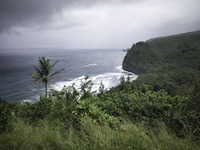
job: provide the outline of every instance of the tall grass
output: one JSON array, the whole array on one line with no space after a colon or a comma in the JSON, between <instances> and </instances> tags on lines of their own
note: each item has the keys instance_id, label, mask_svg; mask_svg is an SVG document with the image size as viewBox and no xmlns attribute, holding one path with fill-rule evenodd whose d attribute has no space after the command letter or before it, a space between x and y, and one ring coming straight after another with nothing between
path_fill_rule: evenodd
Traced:
<instances>
[{"instance_id":1,"label":"tall grass","mask_svg":"<svg viewBox=\"0 0 200 150\"><path fill-rule=\"evenodd\" d=\"M36 125L31 125L21 120L18 120L12 123L14 127L11 132L0 134L0 149L3 150L11 149L14 150L28 150L26 149L32 150L45 149L52 150L50 149L63 150L114 150L126 150L130 149L151 150L177 150L200 149L200 145L193 143L188 140L177 138L174 134L170 133L164 125L160 125L160 127L155 130L151 130L144 127L127 122L117 128L111 128L107 126L103 126L99 125L88 118L84 118L81 122L80 127L78 130L72 127L65 128L63 124L59 122L41 121L35 124Z\"/></svg>"}]
</instances>

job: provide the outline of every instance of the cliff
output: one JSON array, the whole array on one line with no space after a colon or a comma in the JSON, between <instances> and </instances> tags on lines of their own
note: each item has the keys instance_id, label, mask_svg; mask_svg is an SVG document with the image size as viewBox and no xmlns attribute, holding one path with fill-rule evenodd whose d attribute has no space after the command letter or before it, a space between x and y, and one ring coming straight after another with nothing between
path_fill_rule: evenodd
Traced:
<instances>
[{"instance_id":1,"label":"cliff","mask_svg":"<svg viewBox=\"0 0 200 150\"><path fill-rule=\"evenodd\" d=\"M151 72L155 72L159 71L166 70L166 68L173 68L186 67L195 69L199 70L200 68L200 31L195 31L197 32L194 32L182 34L170 36L151 39L146 41L147 42L139 42L133 45L129 51L127 53L123 61L123 69L134 73L139 74L138 75Z\"/></svg>"}]
</instances>

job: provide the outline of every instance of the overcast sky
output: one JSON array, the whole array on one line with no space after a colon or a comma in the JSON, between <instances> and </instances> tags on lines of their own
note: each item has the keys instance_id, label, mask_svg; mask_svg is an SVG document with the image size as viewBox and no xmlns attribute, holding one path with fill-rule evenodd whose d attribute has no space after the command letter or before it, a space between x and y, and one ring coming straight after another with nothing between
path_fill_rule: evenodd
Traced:
<instances>
[{"instance_id":1,"label":"overcast sky","mask_svg":"<svg viewBox=\"0 0 200 150\"><path fill-rule=\"evenodd\" d=\"M93 48L97 49L106 48L118 48L118 49L131 47L133 43L140 41L144 41L154 37L162 36L193 31L200 30L200 0L0 0L0 48L53 48L82 49Z\"/></svg>"}]
</instances>

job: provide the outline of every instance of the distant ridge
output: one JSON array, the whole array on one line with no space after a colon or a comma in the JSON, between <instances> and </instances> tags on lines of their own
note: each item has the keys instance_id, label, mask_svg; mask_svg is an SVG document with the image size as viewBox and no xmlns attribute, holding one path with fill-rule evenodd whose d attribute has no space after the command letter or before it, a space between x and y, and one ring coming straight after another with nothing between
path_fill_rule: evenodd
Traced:
<instances>
[{"instance_id":1,"label":"distant ridge","mask_svg":"<svg viewBox=\"0 0 200 150\"><path fill-rule=\"evenodd\" d=\"M166 38L173 37L186 36L196 34L200 34L200 30L196 30L198 31L195 31L183 33L172 35L165 36L157 37L146 40L146 42L151 42L153 40Z\"/></svg>"}]
</instances>

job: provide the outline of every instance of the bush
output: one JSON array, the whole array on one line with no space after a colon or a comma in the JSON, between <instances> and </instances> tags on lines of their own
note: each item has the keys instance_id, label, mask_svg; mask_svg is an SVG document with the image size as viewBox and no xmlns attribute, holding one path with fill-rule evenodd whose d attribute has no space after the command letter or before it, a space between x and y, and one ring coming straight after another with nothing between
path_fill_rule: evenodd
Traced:
<instances>
[{"instance_id":1,"label":"bush","mask_svg":"<svg viewBox=\"0 0 200 150\"><path fill-rule=\"evenodd\" d=\"M2 133L6 131L6 129L8 129L10 125L10 123L9 125L11 119L16 116L15 115L15 114L18 109L18 103L12 103L14 102L10 103L5 101L6 100L0 99L0 133Z\"/></svg>"}]
</instances>

